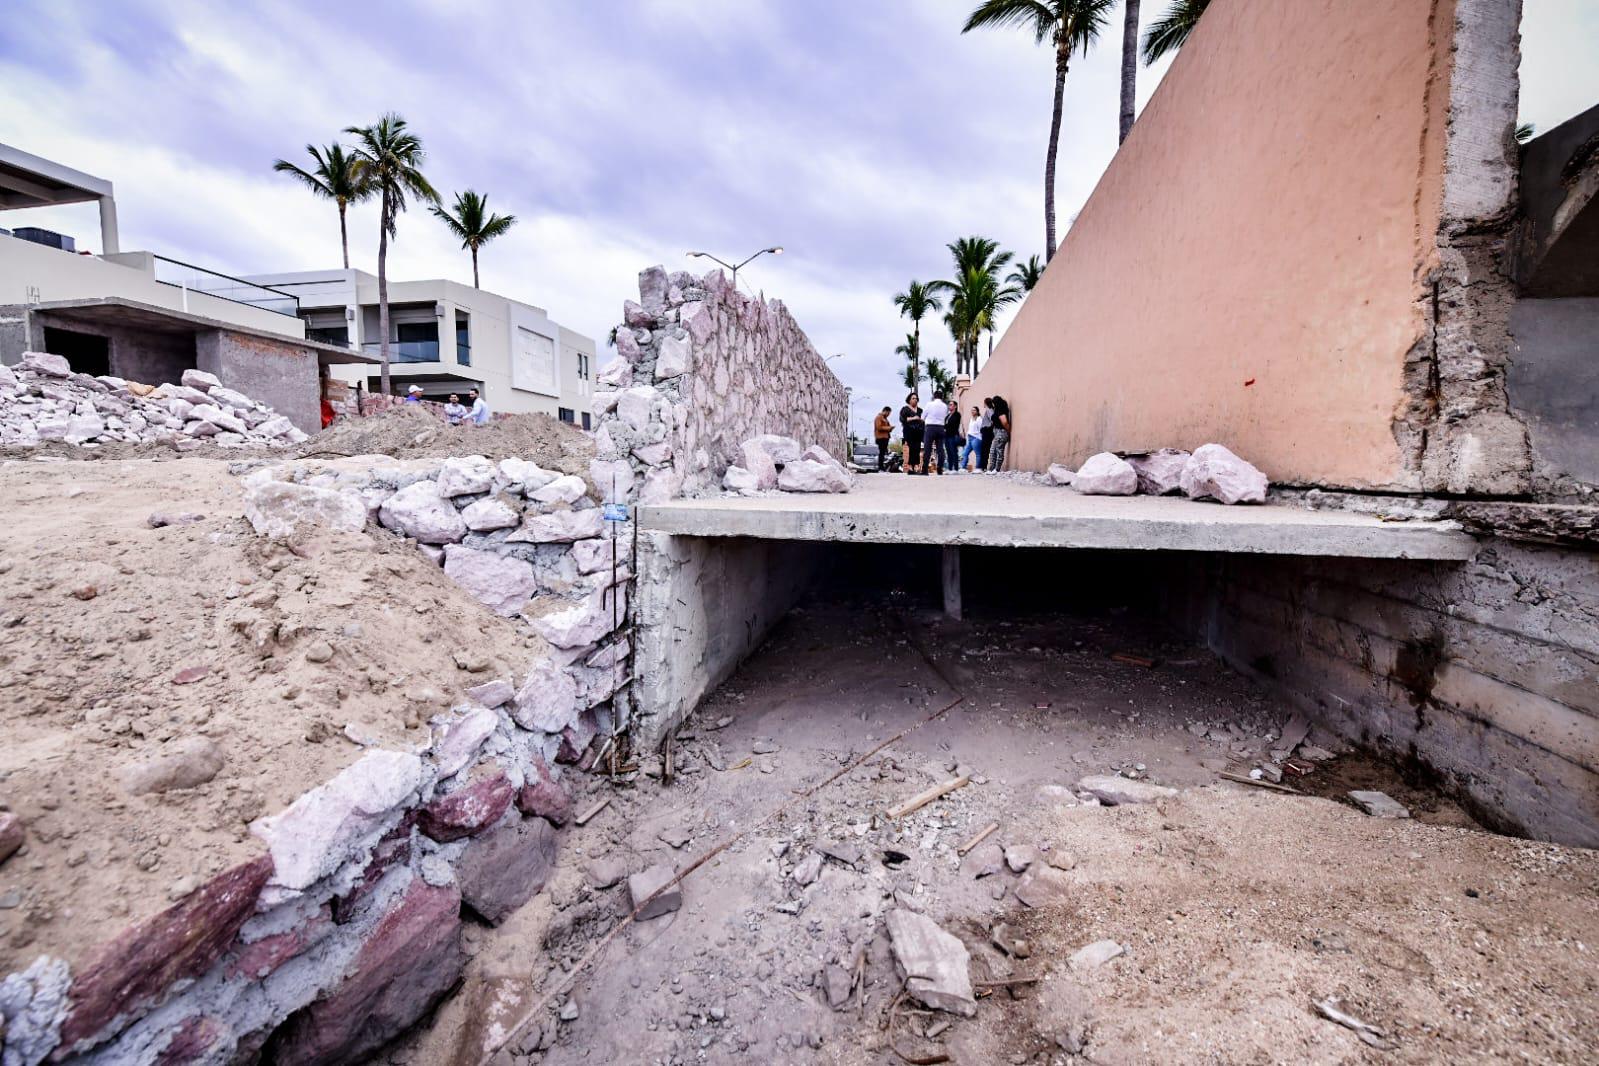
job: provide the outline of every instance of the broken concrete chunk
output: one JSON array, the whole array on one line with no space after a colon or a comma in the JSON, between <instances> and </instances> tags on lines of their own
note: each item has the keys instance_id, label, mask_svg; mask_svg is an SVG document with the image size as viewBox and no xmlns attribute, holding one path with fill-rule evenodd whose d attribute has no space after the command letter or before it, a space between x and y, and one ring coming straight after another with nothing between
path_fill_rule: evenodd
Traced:
<instances>
[{"instance_id":1,"label":"broken concrete chunk","mask_svg":"<svg viewBox=\"0 0 1599 1066\"><path fill-rule=\"evenodd\" d=\"M905 979L907 994L928 1007L970 1017L977 1012L969 973L969 952L958 938L946 932L924 915L896 907L887 914L886 923L899 974Z\"/></svg>"},{"instance_id":2,"label":"broken concrete chunk","mask_svg":"<svg viewBox=\"0 0 1599 1066\"><path fill-rule=\"evenodd\" d=\"M1267 478L1262 472L1221 445L1211 443L1197 448L1186 464L1181 476L1182 491L1191 498L1211 498L1225 504L1264 502L1268 486Z\"/></svg>"},{"instance_id":3,"label":"broken concrete chunk","mask_svg":"<svg viewBox=\"0 0 1599 1066\"><path fill-rule=\"evenodd\" d=\"M1087 791L1105 803L1115 805L1152 802L1159 799L1174 797L1179 794L1179 790L1140 780L1133 780L1113 775L1093 775L1080 779L1077 786L1080 791Z\"/></svg>"},{"instance_id":4,"label":"broken concrete chunk","mask_svg":"<svg viewBox=\"0 0 1599 1066\"><path fill-rule=\"evenodd\" d=\"M1102 452L1092 456L1084 462L1076 473L1072 482L1073 488L1080 493L1096 495L1134 495L1138 487L1137 473L1127 461L1109 452Z\"/></svg>"},{"instance_id":5,"label":"broken concrete chunk","mask_svg":"<svg viewBox=\"0 0 1599 1066\"><path fill-rule=\"evenodd\" d=\"M1073 970L1082 971L1092 970L1125 953L1125 948L1114 940L1106 939L1089 944L1075 952L1069 959L1069 964Z\"/></svg>"},{"instance_id":6,"label":"broken concrete chunk","mask_svg":"<svg viewBox=\"0 0 1599 1066\"><path fill-rule=\"evenodd\" d=\"M1046 479L1050 484L1058 486L1067 486L1073 483L1075 476L1074 472L1068 467L1062 464L1053 463L1047 468Z\"/></svg>"},{"instance_id":7,"label":"broken concrete chunk","mask_svg":"<svg viewBox=\"0 0 1599 1066\"><path fill-rule=\"evenodd\" d=\"M1303 715L1295 713L1283 726L1280 732L1280 738L1273 748L1281 750L1291 755L1294 751L1305 739L1309 732L1310 724Z\"/></svg>"},{"instance_id":8,"label":"broken concrete chunk","mask_svg":"<svg viewBox=\"0 0 1599 1066\"><path fill-rule=\"evenodd\" d=\"M1411 817L1408 808L1394 800L1386 794L1380 791L1355 790L1348 793L1350 798L1370 815L1375 817L1393 819L1402 819Z\"/></svg>"},{"instance_id":9,"label":"broken concrete chunk","mask_svg":"<svg viewBox=\"0 0 1599 1066\"><path fill-rule=\"evenodd\" d=\"M682 903L681 887L679 883L666 887L676 876L676 871L664 864L658 864L628 877L628 888L631 905L638 913L637 921L650 920L678 910Z\"/></svg>"}]
</instances>

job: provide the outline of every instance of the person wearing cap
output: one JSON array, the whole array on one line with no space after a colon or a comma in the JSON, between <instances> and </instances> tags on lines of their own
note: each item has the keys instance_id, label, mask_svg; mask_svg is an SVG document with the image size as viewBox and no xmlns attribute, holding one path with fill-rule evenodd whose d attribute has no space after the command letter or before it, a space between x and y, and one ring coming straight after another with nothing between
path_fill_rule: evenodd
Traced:
<instances>
[{"instance_id":1,"label":"person wearing cap","mask_svg":"<svg viewBox=\"0 0 1599 1066\"><path fill-rule=\"evenodd\" d=\"M422 390L420 386L412 385L408 388L405 403L420 403L422 399Z\"/></svg>"}]
</instances>

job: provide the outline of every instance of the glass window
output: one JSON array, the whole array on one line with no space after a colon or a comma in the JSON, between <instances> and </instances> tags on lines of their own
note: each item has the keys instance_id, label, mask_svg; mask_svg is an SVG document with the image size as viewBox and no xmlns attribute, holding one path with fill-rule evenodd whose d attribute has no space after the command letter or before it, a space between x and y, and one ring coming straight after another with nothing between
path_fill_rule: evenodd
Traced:
<instances>
[{"instance_id":1,"label":"glass window","mask_svg":"<svg viewBox=\"0 0 1599 1066\"><path fill-rule=\"evenodd\" d=\"M459 365L471 366L469 316L457 310L455 314L456 356Z\"/></svg>"},{"instance_id":2,"label":"glass window","mask_svg":"<svg viewBox=\"0 0 1599 1066\"><path fill-rule=\"evenodd\" d=\"M584 430L591 430L591 415L588 411L581 414L581 425Z\"/></svg>"},{"instance_id":3,"label":"glass window","mask_svg":"<svg viewBox=\"0 0 1599 1066\"><path fill-rule=\"evenodd\" d=\"M575 413L573 409L561 407L558 410L558 416L561 421L570 424L575 423Z\"/></svg>"}]
</instances>

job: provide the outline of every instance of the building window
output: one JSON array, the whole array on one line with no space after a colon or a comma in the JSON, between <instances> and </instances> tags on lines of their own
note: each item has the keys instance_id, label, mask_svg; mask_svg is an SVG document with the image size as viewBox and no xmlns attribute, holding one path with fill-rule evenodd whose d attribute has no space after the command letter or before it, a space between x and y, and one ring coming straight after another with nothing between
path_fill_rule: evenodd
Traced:
<instances>
[{"instance_id":1,"label":"building window","mask_svg":"<svg viewBox=\"0 0 1599 1066\"><path fill-rule=\"evenodd\" d=\"M349 329L347 325L333 327L307 327L306 332L307 339L344 347L349 347Z\"/></svg>"},{"instance_id":2,"label":"building window","mask_svg":"<svg viewBox=\"0 0 1599 1066\"><path fill-rule=\"evenodd\" d=\"M456 359L458 364L464 366L471 366L469 316L458 310L455 313L455 327Z\"/></svg>"},{"instance_id":3,"label":"building window","mask_svg":"<svg viewBox=\"0 0 1599 1066\"><path fill-rule=\"evenodd\" d=\"M590 358L588 355L579 353L577 357L578 363L578 376L580 380L586 381L590 379Z\"/></svg>"},{"instance_id":4,"label":"building window","mask_svg":"<svg viewBox=\"0 0 1599 1066\"><path fill-rule=\"evenodd\" d=\"M581 414L581 425L584 430L591 430L591 415L588 411Z\"/></svg>"},{"instance_id":5,"label":"building window","mask_svg":"<svg viewBox=\"0 0 1599 1066\"><path fill-rule=\"evenodd\" d=\"M575 423L575 413L573 409L564 407L558 408L558 416L561 421L570 424Z\"/></svg>"}]
</instances>

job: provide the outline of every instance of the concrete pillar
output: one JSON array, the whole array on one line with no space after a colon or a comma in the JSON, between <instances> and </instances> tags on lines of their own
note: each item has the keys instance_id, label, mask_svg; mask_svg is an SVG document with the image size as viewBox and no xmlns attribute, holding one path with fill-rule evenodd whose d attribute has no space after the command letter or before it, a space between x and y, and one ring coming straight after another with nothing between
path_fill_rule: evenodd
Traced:
<instances>
[{"instance_id":1,"label":"concrete pillar","mask_svg":"<svg viewBox=\"0 0 1599 1066\"><path fill-rule=\"evenodd\" d=\"M947 545L942 548L942 580L944 604L944 612L948 618L959 622L962 618L960 547L953 545Z\"/></svg>"},{"instance_id":2,"label":"concrete pillar","mask_svg":"<svg viewBox=\"0 0 1599 1066\"><path fill-rule=\"evenodd\" d=\"M119 254L120 250L117 216L114 198L107 196L99 198L98 203L101 234L101 255Z\"/></svg>"}]
</instances>

